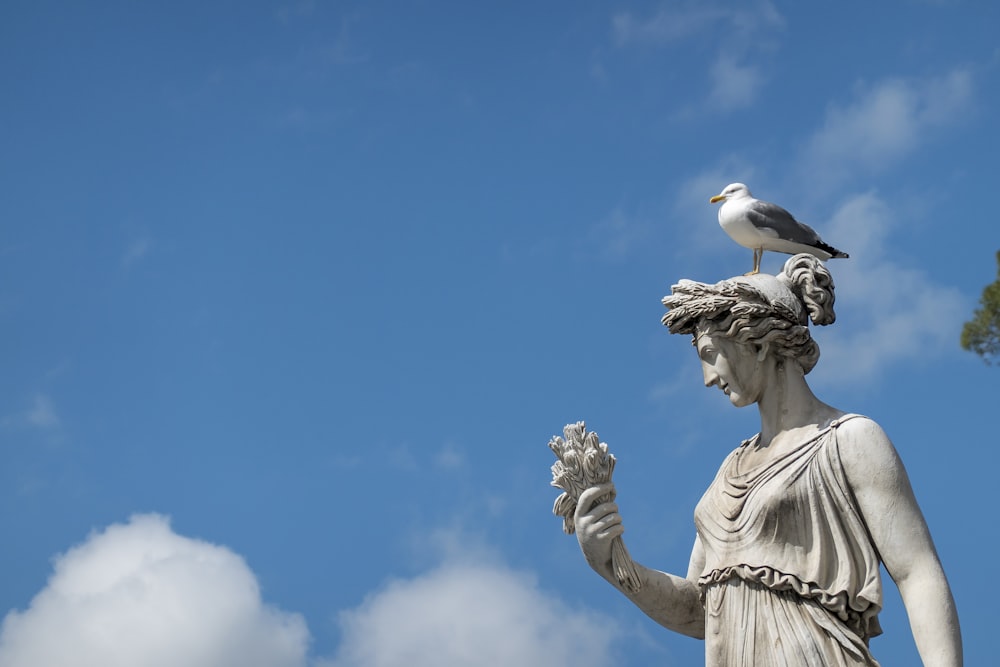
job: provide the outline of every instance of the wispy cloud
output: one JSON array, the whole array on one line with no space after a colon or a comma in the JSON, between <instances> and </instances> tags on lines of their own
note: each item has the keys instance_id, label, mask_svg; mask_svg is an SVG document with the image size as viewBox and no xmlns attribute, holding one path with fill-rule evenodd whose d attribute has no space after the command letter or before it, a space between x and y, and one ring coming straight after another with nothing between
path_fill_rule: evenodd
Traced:
<instances>
[{"instance_id":1,"label":"wispy cloud","mask_svg":"<svg viewBox=\"0 0 1000 667\"><path fill-rule=\"evenodd\" d=\"M823 177L834 184L840 182L857 169L876 171L895 163L926 142L930 133L941 127L956 123L967 113L974 97L974 83L972 73L966 69L956 69L945 75L924 79L891 79L860 87L854 101L844 105L834 105L829 108L822 126L807 142L803 157L806 166L803 170L814 178Z\"/></svg>"},{"instance_id":2,"label":"wispy cloud","mask_svg":"<svg viewBox=\"0 0 1000 667\"><path fill-rule=\"evenodd\" d=\"M751 106L766 80L760 68L754 65L742 64L734 57L726 54L720 54L710 71L712 87L707 100L709 106L723 112L730 111Z\"/></svg>"},{"instance_id":3,"label":"wispy cloud","mask_svg":"<svg viewBox=\"0 0 1000 667\"><path fill-rule=\"evenodd\" d=\"M449 442L444 444L429 456L421 456L414 452L412 444L408 442L400 442L386 448L381 459L393 469L402 473L423 473L432 468L439 471L454 471L463 468L467 461L465 453L459 446ZM341 463L350 462L355 466L361 463L357 457L345 460L341 456Z\"/></svg>"},{"instance_id":4,"label":"wispy cloud","mask_svg":"<svg viewBox=\"0 0 1000 667\"><path fill-rule=\"evenodd\" d=\"M824 227L832 238L850 239L851 260L838 260L832 268L836 285L838 320L829 334L824 330L817 331L817 338L821 340L823 376L833 381L857 382L877 375L893 364L918 357L934 357L955 346L961 321L968 305L959 290L934 283L927 274L890 258L884 250L889 235L896 225L891 209L875 194L867 193L847 198ZM851 329L842 328L849 321Z\"/></svg>"},{"instance_id":5,"label":"wispy cloud","mask_svg":"<svg viewBox=\"0 0 1000 667\"><path fill-rule=\"evenodd\" d=\"M619 13L612 18L612 28L615 41L619 46L631 44L668 44L696 37L705 31L724 32L731 41L743 40L764 30L784 27L784 19L771 2L760 2L749 8L737 8L721 6L710 3L689 3L663 3L659 10L644 18L637 17L630 12Z\"/></svg>"},{"instance_id":6,"label":"wispy cloud","mask_svg":"<svg viewBox=\"0 0 1000 667\"><path fill-rule=\"evenodd\" d=\"M930 276L887 248L893 235L899 233L897 215L878 194L870 193L842 195L829 222L816 224L823 237L851 254L851 259L831 266L837 286L838 324L830 331L821 329L815 333L821 342L823 377L836 382L870 378L905 360L933 356L953 347L967 304L958 290L934 282ZM894 78L859 87L851 103L831 105L820 128L807 142L797 172L808 175L810 190L815 194L840 191L858 175L887 170L934 139L940 130L961 120L974 102L974 81L971 71L960 67L944 75L919 79Z\"/></svg>"},{"instance_id":7,"label":"wispy cloud","mask_svg":"<svg viewBox=\"0 0 1000 667\"><path fill-rule=\"evenodd\" d=\"M124 268L128 269L143 259L148 253L152 247L152 243L151 239L143 237L132 241L127 247L122 257L121 263Z\"/></svg>"},{"instance_id":8,"label":"wispy cloud","mask_svg":"<svg viewBox=\"0 0 1000 667\"><path fill-rule=\"evenodd\" d=\"M434 464L438 469L454 471L464 468L466 464L466 459L465 452L453 443L446 443L442 448L438 450L434 457Z\"/></svg>"},{"instance_id":9,"label":"wispy cloud","mask_svg":"<svg viewBox=\"0 0 1000 667\"><path fill-rule=\"evenodd\" d=\"M644 18L640 18L627 11L612 18L612 31L614 42L620 47L636 45L655 46L678 45L687 40L696 39L709 32L721 37L716 57L708 72L712 85L706 97L698 106L704 110L725 113L750 106L755 102L767 81L767 77L762 67L752 62L753 57L772 48L772 36L785 26L784 19L771 2L760 2L749 8L724 7L712 4L694 3L664 5L656 12ZM694 111L688 108L681 116Z\"/></svg>"},{"instance_id":10,"label":"wispy cloud","mask_svg":"<svg viewBox=\"0 0 1000 667\"><path fill-rule=\"evenodd\" d=\"M31 397L30 404L27 408L4 416L0 419L0 426L11 429L36 429L46 431L52 431L60 426L61 421L52 399L45 393L36 393Z\"/></svg>"},{"instance_id":11,"label":"wispy cloud","mask_svg":"<svg viewBox=\"0 0 1000 667\"><path fill-rule=\"evenodd\" d=\"M287 613L262 603L256 578L242 558L225 548L175 534L162 515L140 515L95 534L55 560L54 573L26 610L7 613L0 631L0 664L14 666L45 665L101 665L105 667L177 667L305 667L309 634L300 615Z\"/></svg>"},{"instance_id":12,"label":"wispy cloud","mask_svg":"<svg viewBox=\"0 0 1000 667\"><path fill-rule=\"evenodd\" d=\"M618 46L638 43L643 44L660 44L674 42L693 37L707 29L725 16L726 12L720 9L701 6L691 6L686 8L664 7L649 17L639 18L626 11L613 17L612 22L613 35Z\"/></svg>"},{"instance_id":13,"label":"wispy cloud","mask_svg":"<svg viewBox=\"0 0 1000 667\"><path fill-rule=\"evenodd\" d=\"M55 428L60 424L60 420L55 410L52 400L47 396L43 394L36 394L33 399L32 407L24 414L28 424L35 427L45 429Z\"/></svg>"}]
</instances>

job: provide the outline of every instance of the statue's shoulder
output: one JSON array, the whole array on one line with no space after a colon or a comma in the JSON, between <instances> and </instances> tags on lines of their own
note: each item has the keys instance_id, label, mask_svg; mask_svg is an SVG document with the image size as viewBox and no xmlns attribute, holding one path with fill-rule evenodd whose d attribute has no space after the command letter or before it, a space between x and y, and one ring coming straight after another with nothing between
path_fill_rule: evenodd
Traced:
<instances>
[{"instance_id":1,"label":"statue's shoulder","mask_svg":"<svg viewBox=\"0 0 1000 667\"><path fill-rule=\"evenodd\" d=\"M848 414L835 421L836 442L840 460L849 478L867 477L874 474L885 466L895 467L901 465L893 444L881 426L871 418L862 415Z\"/></svg>"},{"instance_id":2,"label":"statue's shoulder","mask_svg":"<svg viewBox=\"0 0 1000 667\"><path fill-rule=\"evenodd\" d=\"M831 426L836 432L839 441L862 441L873 438L887 438L884 431L878 423L866 416L854 413L847 413L831 421Z\"/></svg>"}]
</instances>

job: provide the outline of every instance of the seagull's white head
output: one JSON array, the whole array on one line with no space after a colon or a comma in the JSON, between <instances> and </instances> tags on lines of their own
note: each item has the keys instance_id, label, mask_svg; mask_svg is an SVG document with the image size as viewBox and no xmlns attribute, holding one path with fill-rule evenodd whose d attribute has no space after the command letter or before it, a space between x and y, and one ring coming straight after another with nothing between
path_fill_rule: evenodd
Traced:
<instances>
[{"instance_id":1,"label":"seagull's white head","mask_svg":"<svg viewBox=\"0 0 1000 667\"><path fill-rule=\"evenodd\" d=\"M709 203L716 203L733 199L750 198L751 194L747 186L742 183L732 183L724 188L721 193L711 198Z\"/></svg>"}]
</instances>

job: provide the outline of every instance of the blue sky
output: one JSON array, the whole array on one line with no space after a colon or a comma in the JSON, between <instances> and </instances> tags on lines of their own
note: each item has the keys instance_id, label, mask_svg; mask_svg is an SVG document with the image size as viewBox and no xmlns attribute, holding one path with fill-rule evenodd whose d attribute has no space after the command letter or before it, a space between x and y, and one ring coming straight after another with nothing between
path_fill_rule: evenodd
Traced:
<instances>
[{"instance_id":1,"label":"blue sky","mask_svg":"<svg viewBox=\"0 0 1000 667\"><path fill-rule=\"evenodd\" d=\"M957 598L969 665L991 661L998 613L981 586L992 550L998 371L958 348L959 329L994 273L1000 237L990 204L996 177L1000 9L994 3L944 2L835 3L566 2L546 3L373 2L5 3L0 11L0 316L5 333L0 390L0 607L0 665L363 667L406 665L690 665L701 660L702 644L661 630L591 572L551 511L548 438L583 418L612 447L629 551L646 566L683 573L693 539L692 509L726 453L758 428L756 411L733 409L720 392L705 389L691 344L660 326L661 298L682 277L712 282L750 270L751 253L726 238L707 199L735 180L787 208L852 257L829 263L838 288L838 323L815 333L824 352L811 380L821 399L880 421L902 455ZM871 646L884 665L917 663L899 598L888 580L883 636ZM762 269L777 272L785 256L767 253Z\"/></svg>"}]
</instances>

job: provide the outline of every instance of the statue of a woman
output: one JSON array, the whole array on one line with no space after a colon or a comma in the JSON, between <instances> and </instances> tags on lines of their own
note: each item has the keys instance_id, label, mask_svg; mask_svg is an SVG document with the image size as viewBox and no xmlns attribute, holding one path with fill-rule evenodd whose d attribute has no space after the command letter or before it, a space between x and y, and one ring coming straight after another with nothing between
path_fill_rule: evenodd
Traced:
<instances>
[{"instance_id":1,"label":"statue of a woman","mask_svg":"<svg viewBox=\"0 0 1000 667\"><path fill-rule=\"evenodd\" d=\"M586 510L613 487L609 484L590 488L580 498L574 519L579 542L589 564L652 618L671 630L706 640L706 665L713 667L824 666L878 666L867 645L870 638L880 633L877 616L882 604L880 561L899 588L920 656L926 666L956 666L962 663L960 628L954 602L928 530L899 457L884 431L869 418L843 412L818 400L804 380L820 354L806 324L829 324L834 320L832 279L823 264L810 255L795 255L777 277L761 274L730 279L711 285L682 280L663 301L669 311L662 320L672 333L690 333L702 364L705 385L719 387L736 407L756 404L761 417L761 431L730 453L694 511L697 535L686 578L636 565L642 583L637 594L624 589L610 570L611 541L624 532L616 503L608 502Z\"/></svg>"}]
</instances>

